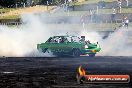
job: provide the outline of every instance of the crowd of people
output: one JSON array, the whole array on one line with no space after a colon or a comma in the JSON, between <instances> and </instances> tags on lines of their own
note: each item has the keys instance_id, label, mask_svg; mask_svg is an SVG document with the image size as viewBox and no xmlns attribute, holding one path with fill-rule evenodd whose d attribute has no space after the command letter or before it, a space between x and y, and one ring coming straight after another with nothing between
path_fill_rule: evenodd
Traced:
<instances>
[{"instance_id":1,"label":"crowd of people","mask_svg":"<svg viewBox=\"0 0 132 88\"><path fill-rule=\"evenodd\" d=\"M122 11L122 7L124 6L121 6L126 4L126 7L130 5L129 4L128 2L130 1L126 0L117 0L116 3L116 7L115 5L112 9L111 19L110 17L112 23L116 23L118 19L119 21L119 19L120 18L116 17L120 15L121 18L120 19L121 21L119 22L122 22L120 26L120 27L124 27L128 28L129 22L129 17L126 16L128 15L123 15ZM95 23L99 21L100 21L101 17L100 19L100 14L98 14L96 10L89 10L88 13L87 13L83 15L82 15L80 20L83 25L84 25L87 20L90 22L95 22Z\"/></svg>"},{"instance_id":2,"label":"crowd of people","mask_svg":"<svg viewBox=\"0 0 132 88\"><path fill-rule=\"evenodd\" d=\"M130 1L126 0L117 0L117 8L112 8L113 11L112 12L111 18L112 22L115 22L116 16L117 13L121 13L122 9L122 5L123 1L126 1L126 5L128 8L129 3L128 2ZM122 24L118 27L124 27L128 28L129 20L127 16L123 15L122 20Z\"/></svg>"}]
</instances>

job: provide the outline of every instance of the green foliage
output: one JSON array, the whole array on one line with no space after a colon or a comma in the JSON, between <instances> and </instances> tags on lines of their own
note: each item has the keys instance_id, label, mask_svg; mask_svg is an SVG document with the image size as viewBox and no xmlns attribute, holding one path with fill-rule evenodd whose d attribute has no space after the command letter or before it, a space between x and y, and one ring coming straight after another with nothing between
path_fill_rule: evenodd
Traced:
<instances>
[{"instance_id":1,"label":"green foliage","mask_svg":"<svg viewBox=\"0 0 132 88\"><path fill-rule=\"evenodd\" d=\"M61 0L53 0L53 3L57 3L57 4L61 2Z\"/></svg>"},{"instance_id":2,"label":"green foliage","mask_svg":"<svg viewBox=\"0 0 132 88\"><path fill-rule=\"evenodd\" d=\"M11 5L15 4L16 1L14 0L0 0L0 6L7 7L11 7Z\"/></svg>"}]
</instances>

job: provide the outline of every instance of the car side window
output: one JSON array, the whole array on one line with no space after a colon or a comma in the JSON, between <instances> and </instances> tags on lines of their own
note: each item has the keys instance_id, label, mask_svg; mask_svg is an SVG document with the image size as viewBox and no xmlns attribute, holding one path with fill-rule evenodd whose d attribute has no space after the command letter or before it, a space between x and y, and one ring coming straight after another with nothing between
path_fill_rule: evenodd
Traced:
<instances>
[{"instance_id":1,"label":"car side window","mask_svg":"<svg viewBox=\"0 0 132 88\"><path fill-rule=\"evenodd\" d=\"M47 42L50 43L56 43L57 41L56 42L55 38L49 38Z\"/></svg>"},{"instance_id":2,"label":"car side window","mask_svg":"<svg viewBox=\"0 0 132 88\"><path fill-rule=\"evenodd\" d=\"M62 37L59 39L60 43L63 43L64 41L64 39Z\"/></svg>"},{"instance_id":3,"label":"car side window","mask_svg":"<svg viewBox=\"0 0 132 88\"><path fill-rule=\"evenodd\" d=\"M52 38L50 38L46 41L49 43L52 42Z\"/></svg>"},{"instance_id":4,"label":"car side window","mask_svg":"<svg viewBox=\"0 0 132 88\"><path fill-rule=\"evenodd\" d=\"M71 37L66 37L66 42L71 42Z\"/></svg>"},{"instance_id":5,"label":"car side window","mask_svg":"<svg viewBox=\"0 0 132 88\"><path fill-rule=\"evenodd\" d=\"M60 36L61 37L57 37L53 38L51 43L63 43L67 40L65 38Z\"/></svg>"},{"instance_id":6,"label":"car side window","mask_svg":"<svg viewBox=\"0 0 132 88\"><path fill-rule=\"evenodd\" d=\"M77 37L73 37L71 38L73 42L79 42L81 40Z\"/></svg>"},{"instance_id":7,"label":"car side window","mask_svg":"<svg viewBox=\"0 0 132 88\"><path fill-rule=\"evenodd\" d=\"M52 37L47 40L48 43L65 43L63 42L68 43L79 42L81 40L77 37L71 36L66 37L60 36L54 36L56 37Z\"/></svg>"}]
</instances>

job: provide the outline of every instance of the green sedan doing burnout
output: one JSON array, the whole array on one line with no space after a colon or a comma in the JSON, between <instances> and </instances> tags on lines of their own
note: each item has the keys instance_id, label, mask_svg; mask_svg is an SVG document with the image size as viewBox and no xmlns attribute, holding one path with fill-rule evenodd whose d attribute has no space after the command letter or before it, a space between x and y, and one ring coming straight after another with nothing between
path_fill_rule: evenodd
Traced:
<instances>
[{"instance_id":1,"label":"green sedan doing burnout","mask_svg":"<svg viewBox=\"0 0 132 88\"><path fill-rule=\"evenodd\" d=\"M67 56L78 57L81 55L85 55L87 54L91 57L94 57L96 53L100 51L101 49L97 41L97 43L92 43L89 41L85 41L85 36L77 37L79 36L72 36L66 35L68 36L54 36L49 38L45 43L37 44L37 49L41 52L45 53L48 52L48 53L51 52L55 55L58 56L65 56L63 55Z\"/></svg>"}]
</instances>

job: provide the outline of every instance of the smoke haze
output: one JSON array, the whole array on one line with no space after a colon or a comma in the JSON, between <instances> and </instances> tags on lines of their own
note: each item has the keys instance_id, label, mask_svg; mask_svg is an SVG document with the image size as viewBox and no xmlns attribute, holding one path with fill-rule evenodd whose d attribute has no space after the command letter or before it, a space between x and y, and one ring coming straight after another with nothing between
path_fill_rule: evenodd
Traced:
<instances>
[{"instance_id":1,"label":"smoke haze","mask_svg":"<svg viewBox=\"0 0 132 88\"><path fill-rule=\"evenodd\" d=\"M38 43L46 41L49 37L51 35L49 30L47 30L45 25L41 23L39 18L33 14L26 14L28 15L23 15L22 17L22 21L26 23L18 27L14 27L0 26L0 55L3 56L23 56L27 55L32 52L37 52L36 49Z\"/></svg>"},{"instance_id":2,"label":"smoke haze","mask_svg":"<svg viewBox=\"0 0 132 88\"><path fill-rule=\"evenodd\" d=\"M75 31L74 30L76 29L74 29L69 26L68 25L67 30L63 30L63 28L60 29L62 30L55 28L48 28L50 27L43 23L44 20L49 20L47 19L46 19L45 15L27 14L24 15L23 14L21 18L23 22L23 23L21 26L17 27L0 26L0 56L53 56L50 54L44 54L40 52L38 52L37 48L37 44L40 43L45 42L50 36L57 35L64 35L68 32L70 34L77 35L82 36L80 35L84 35L86 36L86 40L89 40L94 43L99 42L100 45L102 49L97 55L102 56L131 56L132 54L131 52L132 48L131 44L127 43L132 40L129 39L129 36L130 37L126 31L126 29L120 29L109 35L108 38L104 39L101 37L105 35L100 34L97 32L92 32L88 31L88 28L84 30L82 25L82 29ZM76 19L72 19L70 20L74 20ZM66 24L62 24L63 26Z\"/></svg>"}]
</instances>

